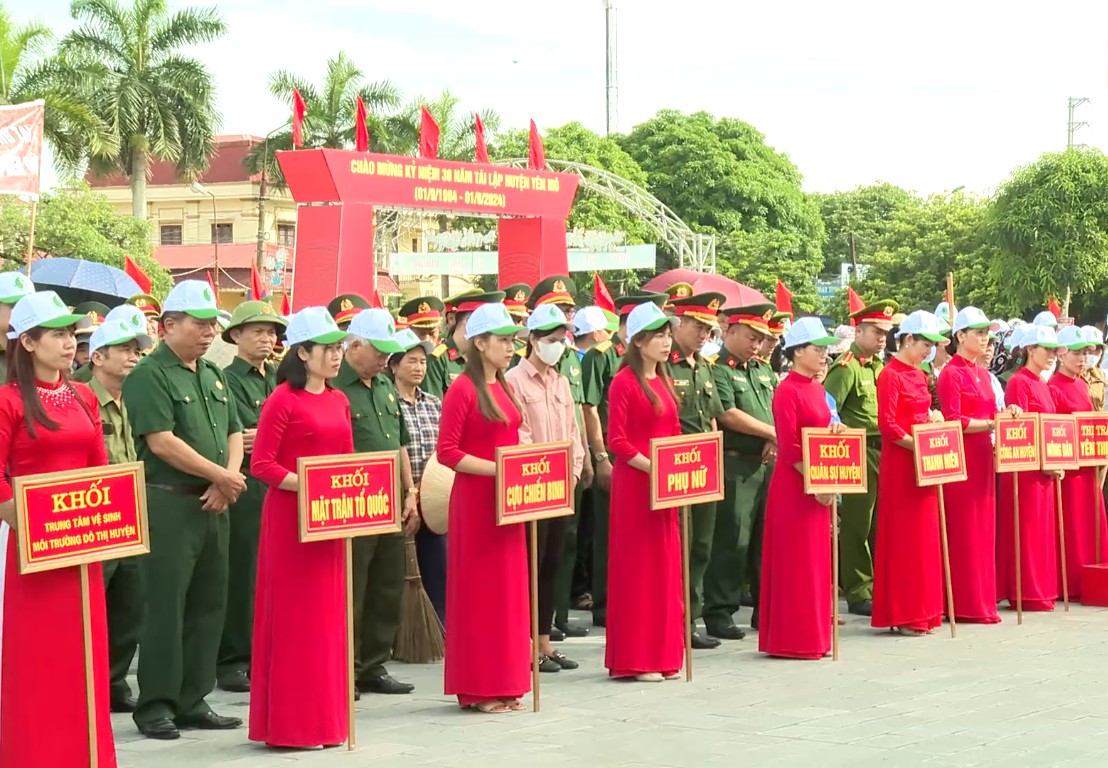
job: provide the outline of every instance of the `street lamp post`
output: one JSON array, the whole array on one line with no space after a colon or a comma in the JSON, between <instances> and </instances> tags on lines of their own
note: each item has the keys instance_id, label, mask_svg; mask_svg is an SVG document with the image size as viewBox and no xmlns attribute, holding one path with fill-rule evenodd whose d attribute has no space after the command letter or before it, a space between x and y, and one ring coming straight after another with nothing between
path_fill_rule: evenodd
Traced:
<instances>
[{"instance_id":1,"label":"street lamp post","mask_svg":"<svg viewBox=\"0 0 1108 768\"><path fill-rule=\"evenodd\" d=\"M213 192L208 189L198 182L193 181L190 186L191 191L195 194L202 195L207 195L211 197L213 208L213 216L212 225L213 229L214 261L214 285L216 293L216 300L218 305L220 289L219 244L219 232L216 226L217 209L216 208L216 198Z\"/></svg>"}]
</instances>

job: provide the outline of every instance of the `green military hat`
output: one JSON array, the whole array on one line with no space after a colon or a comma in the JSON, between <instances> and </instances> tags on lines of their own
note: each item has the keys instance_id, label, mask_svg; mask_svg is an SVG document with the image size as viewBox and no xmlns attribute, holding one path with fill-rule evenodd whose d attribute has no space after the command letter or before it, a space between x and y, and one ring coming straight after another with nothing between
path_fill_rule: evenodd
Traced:
<instances>
[{"instance_id":1,"label":"green military hat","mask_svg":"<svg viewBox=\"0 0 1108 768\"><path fill-rule=\"evenodd\" d=\"M403 318L406 323L405 327L428 329L434 329L441 323L445 309L444 301L433 296L423 296L410 300L399 308L399 318Z\"/></svg>"},{"instance_id":2,"label":"green military hat","mask_svg":"<svg viewBox=\"0 0 1108 768\"><path fill-rule=\"evenodd\" d=\"M637 306L644 303L651 302L655 304L661 309L665 305L668 297L666 294L648 293L643 292L620 297L614 300L617 312L620 318L624 318Z\"/></svg>"},{"instance_id":3,"label":"green military hat","mask_svg":"<svg viewBox=\"0 0 1108 768\"><path fill-rule=\"evenodd\" d=\"M884 330L891 330L894 323L894 318L897 314L899 309L898 303L892 300L879 300L869 304L848 316L853 326L862 323L871 323Z\"/></svg>"},{"instance_id":4,"label":"green military hat","mask_svg":"<svg viewBox=\"0 0 1108 768\"><path fill-rule=\"evenodd\" d=\"M144 294L137 294L129 298L126 303L136 307L148 317L158 318L161 314L161 303L153 295L142 293Z\"/></svg>"},{"instance_id":5,"label":"green military hat","mask_svg":"<svg viewBox=\"0 0 1108 768\"><path fill-rule=\"evenodd\" d=\"M693 294L680 298L671 298L670 303L673 308L673 314L677 317L688 317L710 326L718 327L718 316L721 307L726 298L724 294L712 292L698 294Z\"/></svg>"},{"instance_id":6,"label":"green military hat","mask_svg":"<svg viewBox=\"0 0 1108 768\"><path fill-rule=\"evenodd\" d=\"M528 317L529 312L527 303L532 294L532 289L527 285L523 283L509 285L503 289L505 294L504 303L508 310L509 314L514 317L524 319Z\"/></svg>"},{"instance_id":7,"label":"green military hat","mask_svg":"<svg viewBox=\"0 0 1108 768\"><path fill-rule=\"evenodd\" d=\"M792 323L793 315L791 312L776 311L768 323L770 333L775 336L781 336L787 332Z\"/></svg>"},{"instance_id":8,"label":"green military hat","mask_svg":"<svg viewBox=\"0 0 1108 768\"><path fill-rule=\"evenodd\" d=\"M726 309L722 311L728 322L728 326L737 325L745 325L764 334L770 334L770 324L778 313L774 303L761 303Z\"/></svg>"},{"instance_id":9,"label":"green military hat","mask_svg":"<svg viewBox=\"0 0 1108 768\"><path fill-rule=\"evenodd\" d=\"M563 304L574 305L577 291L575 283L569 276L561 275L554 275L541 280L534 288L527 302L527 307L532 310L537 306L544 304Z\"/></svg>"},{"instance_id":10,"label":"green military hat","mask_svg":"<svg viewBox=\"0 0 1108 768\"><path fill-rule=\"evenodd\" d=\"M362 311L370 308L369 302L362 296L352 293L338 295L326 307L336 323L340 325L349 323L354 317Z\"/></svg>"},{"instance_id":11,"label":"green military hat","mask_svg":"<svg viewBox=\"0 0 1108 768\"><path fill-rule=\"evenodd\" d=\"M275 311L271 303L267 301L256 300L244 302L238 305L231 314L227 326L222 334L222 339L229 344L234 344L229 331L250 323L270 323L277 326L278 336L282 336L284 328L287 327L288 321Z\"/></svg>"},{"instance_id":12,"label":"green military hat","mask_svg":"<svg viewBox=\"0 0 1108 768\"><path fill-rule=\"evenodd\" d=\"M501 291L482 292L478 289L473 289L447 299L447 312L471 312L484 304L504 302L505 293Z\"/></svg>"},{"instance_id":13,"label":"green military hat","mask_svg":"<svg viewBox=\"0 0 1108 768\"><path fill-rule=\"evenodd\" d=\"M77 336L90 335L98 327L103 323L106 316L111 309L101 302L91 301L80 303L73 308L73 314L88 316L91 320L91 324L84 328L76 330Z\"/></svg>"}]
</instances>

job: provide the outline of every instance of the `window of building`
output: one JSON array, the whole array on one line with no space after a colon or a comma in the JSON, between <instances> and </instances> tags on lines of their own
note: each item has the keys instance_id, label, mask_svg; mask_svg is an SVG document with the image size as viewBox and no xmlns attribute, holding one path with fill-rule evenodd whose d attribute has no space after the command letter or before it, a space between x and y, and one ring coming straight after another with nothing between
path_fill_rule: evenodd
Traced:
<instances>
[{"instance_id":1,"label":"window of building","mask_svg":"<svg viewBox=\"0 0 1108 768\"><path fill-rule=\"evenodd\" d=\"M176 225L161 225L159 232L161 245L182 245L182 225Z\"/></svg>"},{"instance_id":2,"label":"window of building","mask_svg":"<svg viewBox=\"0 0 1108 768\"><path fill-rule=\"evenodd\" d=\"M419 253L419 240L416 238L412 238L411 243L411 253Z\"/></svg>"},{"instance_id":3,"label":"window of building","mask_svg":"<svg viewBox=\"0 0 1108 768\"><path fill-rule=\"evenodd\" d=\"M292 224L277 224L277 244L283 246L295 246L295 235L296 227Z\"/></svg>"},{"instance_id":4,"label":"window of building","mask_svg":"<svg viewBox=\"0 0 1108 768\"><path fill-rule=\"evenodd\" d=\"M213 223L211 226L211 243L233 243L233 223Z\"/></svg>"}]
</instances>

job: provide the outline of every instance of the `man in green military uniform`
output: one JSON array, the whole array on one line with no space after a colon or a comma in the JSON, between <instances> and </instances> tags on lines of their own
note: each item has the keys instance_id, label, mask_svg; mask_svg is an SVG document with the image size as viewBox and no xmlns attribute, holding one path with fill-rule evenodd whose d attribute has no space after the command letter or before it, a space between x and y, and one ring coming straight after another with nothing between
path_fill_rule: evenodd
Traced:
<instances>
[{"instance_id":1,"label":"man in green military uniform","mask_svg":"<svg viewBox=\"0 0 1108 768\"><path fill-rule=\"evenodd\" d=\"M230 523L227 609L217 664L217 684L223 691L248 692L251 655L255 590L262 507L268 487L250 474L250 459L262 407L276 386L276 366L268 361L288 322L275 312L270 301L246 301L236 307L222 336L223 342L236 345L236 356L223 371L243 428L244 473L247 478L247 488L229 510Z\"/></svg>"},{"instance_id":2,"label":"man in green military uniform","mask_svg":"<svg viewBox=\"0 0 1108 768\"><path fill-rule=\"evenodd\" d=\"M470 314L482 304L503 302L505 295L503 291L479 293L471 291L449 299L447 303L450 307L448 314L448 335L445 341L434 348L427 362L427 373L421 388L425 392L441 399L455 379L464 371L468 342L465 338L466 323Z\"/></svg>"},{"instance_id":3,"label":"man in green military uniform","mask_svg":"<svg viewBox=\"0 0 1108 768\"><path fill-rule=\"evenodd\" d=\"M407 449L410 438L400 406L399 395L391 379L385 374L389 355L407 349L395 339L394 323L388 312L382 309L367 309L358 314L350 323L346 354L334 385L349 399L355 452L400 451L405 532L355 538L352 545L353 563L355 678L359 693L408 694L415 686L396 680L387 673L385 663L390 657L400 620L406 572L405 533L414 534L419 524L416 496Z\"/></svg>"},{"instance_id":4,"label":"man in green military uniform","mask_svg":"<svg viewBox=\"0 0 1108 768\"><path fill-rule=\"evenodd\" d=\"M145 617L138 671L140 694L134 718L141 732L152 739L178 739L180 728L225 729L241 726L240 718L216 716L204 699L214 685L226 603L229 525L227 511L247 486L240 469L243 457L242 426L223 372L203 357L216 337L218 309L208 283L189 279L176 285L166 298L162 320L164 336L161 344L141 361L124 381L123 396L131 421L139 459L145 461L151 552L138 559L145 592Z\"/></svg>"},{"instance_id":5,"label":"man in green military uniform","mask_svg":"<svg viewBox=\"0 0 1108 768\"><path fill-rule=\"evenodd\" d=\"M90 342L89 385L98 400L106 449L111 465L138 461L128 414L122 399L122 387L125 379L141 358L141 352L149 348L153 342L147 333L145 319L141 313L129 307L130 311L111 316L93 333ZM140 569L137 556L103 562L109 651L110 705L112 713L133 713L137 704L126 679L137 649L142 630L143 607Z\"/></svg>"},{"instance_id":6,"label":"man in green military uniform","mask_svg":"<svg viewBox=\"0 0 1108 768\"><path fill-rule=\"evenodd\" d=\"M9 329L9 322L12 307L24 296L35 292L34 284L24 273L16 271L0 272L0 332L6 335ZM0 344L0 370L6 371L6 344Z\"/></svg>"},{"instance_id":7,"label":"man in green military uniform","mask_svg":"<svg viewBox=\"0 0 1108 768\"><path fill-rule=\"evenodd\" d=\"M615 299L619 318L619 330L610 339L596 344L587 351L582 361L582 374L584 394L583 417L595 472L595 481L591 487L593 519L592 617L594 626L606 626L608 566L608 538L612 463L606 448L606 426L608 422L608 390L626 351L626 321L631 310L640 303L652 302L661 308L667 300L667 295L644 293Z\"/></svg>"},{"instance_id":8,"label":"man in green military uniform","mask_svg":"<svg viewBox=\"0 0 1108 768\"><path fill-rule=\"evenodd\" d=\"M700 349L710 336L713 328L718 327L717 316L726 296L716 293L691 294L677 298L671 291L672 313L681 320L673 332L672 352L666 367L680 401L679 416L683 435L716 431L716 418L722 414L723 408L718 391L713 379L712 365L700 353ZM717 502L709 502L691 507L689 543L690 575L690 619L693 623L692 647L699 649L710 649L720 646L720 641L713 637L703 637L696 631L696 622L703 616L705 575L710 561L717 514Z\"/></svg>"},{"instance_id":9,"label":"man in green military uniform","mask_svg":"<svg viewBox=\"0 0 1108 768\"><path fill-rule=\"evenodd\" d=\"M882 439L878 427L877 379L883 368L882 355L898 304L890 299L869 304L849 316L855 327L855 338L849 349L830 363L824 386L836 403L840 418L847 427L867 430L867 493L844 495L839 505L840 517L840 582L848 603L849 613L869 617L872 613L873 577L873 553L876 527L874 515L877 497Z\"/></svg>"},{"instance_id":10,"label":"man in green military uniform","mask_svg":"<svg viewBox=\"0 0 1108 768\"><path fill-rule=\"evenodd\" d=\"M432 343L432 348L438 344L441 334L441 327L445 308L444 304L439 298L431 296L425 296L412 299L400 307L399 316L405 319L409 329L413 331L421 341L426 341Z\"/></svg>"},{"instance_id":11,"label":"man in green military uniform","mask_svg":"<svg viewBox=\"0 0 1108 768\"><path fill-rule=\"evenodd\" d=\"M92 332L101 325L109 311L108 307L100 302L91 301L80 303L73 308L74 314L89 316L92 322L88 327L76 331L77 347L74 363L77 367L76 371L78 372L88 367L89 357L89 342ZM82 377L76 380L87 383L92 379L91 372L86 372Z\"/></svg>"},{"instance_id":12,"label":"man in green military uniform","mask_svg":"<svg viewBox=\"0 0 1108 768\"><path fill-rule=\"evenodd\" d=\"M724 412L716 419L723 429L724 451L725 499L719 504L710 560L704 587L705 599L704 618L708 635L722 639L742 639L746 633L735 624L734 616L742 603L744 581L750 583L752 601L756 614L760 581L761 531L772 464L776 456L776 437L773 424L772 399L778 379L768 365L758 362L757 357L771 336L768 324L774 314L774 304L765 303L724 310L728 328L723 337L724 346L712 371Z\"/></svg>"}]
</instances>

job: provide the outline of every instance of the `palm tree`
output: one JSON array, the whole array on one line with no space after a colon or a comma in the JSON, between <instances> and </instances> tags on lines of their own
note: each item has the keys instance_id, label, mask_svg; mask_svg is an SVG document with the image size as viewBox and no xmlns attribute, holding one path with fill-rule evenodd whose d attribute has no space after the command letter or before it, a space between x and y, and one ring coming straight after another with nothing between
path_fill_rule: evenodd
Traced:
<instances>
[{"instance_id":1,"label":"palm tree","mask_svg":"<svg viewBox=\"0 0 1108 768\"><path fill-rule=\"evenodd\" d=\"M71 16L81 24L64 38L61 50L69 63L89 76L95 85L94 110L106 121L119 141L120 151L107 161L93 160L93 171L102 174L121 171L130 177L133 217L146 220L146 180L150 158L175 163L180 177L189 178L205 168L214 149L213 137L221 122L214 104L215 84L212 75L200 61L180 54L183 47L214 41L225 33L226 25L216 8L185 8L171 15L166 0L135 0L129 9L114 0L71 0Z\"/></svg>"},{"instance_id":2,"label":"palm tree","mask_svg":"<svg viewBox=\"0 0 1108 768\"><path fill-rule=\"evenodd\" d=\"M303 126L303 144L305 148L354 148L356 135L356 97L361 95L367 111L367 126L370 136L369 151L390 153L394 151L387 131L385 110L396 107L400 100L399 89L389 80L366 83L363 72L344 51L339 51L336 57L328 60L324 79L318 88L301 75L280 69L270 73L268 85L271 94L288 106L291 114L294 87L305 101L306 111ZM268 152L265 162L268 183L280 189L285 189L284 179L273 152L292 149L292 134L290 127L273 135L266 145L256 145L244 163L251 174L261 172L264 153Z\"/></svg>"},{"instance_id":3,"label":"palm tree","mask_svg":"<svg viewBox=\"0 0 1108 768\"><path fill-rule=\"evenodd\" d=\"M438 157L442 159L473 162L475 156L476 138L474 112L459 110L461 99L453 94L449 89L445 89L433 100L418 96L407 103L404 108L387 121L395 154L414 155L418 153L422 106L426 106L440 128L440 136ZM501 125L500 114L491 109L485 109L478 112L486 132L486 140L491 143L492 135L498 131Z\"/></svg>"},{"instance_id":4,"label":"palm tree","mask_svg":"<svg viewBox=\"0 0 1108 768\"><path fill-rule=\"evenodd\" d=\"M17 104L41 99L45 101L44 136L53 149L55 165L62 176L78 176L90 155L109 156L118 151L118 145L106 124L93 113L86 100L87 86L79 73L66 66L62 60L49 54L54 33L41 22L31 21L16 25L6 5L0 4L0 104Z\"/></svg>"}]
</instances>

